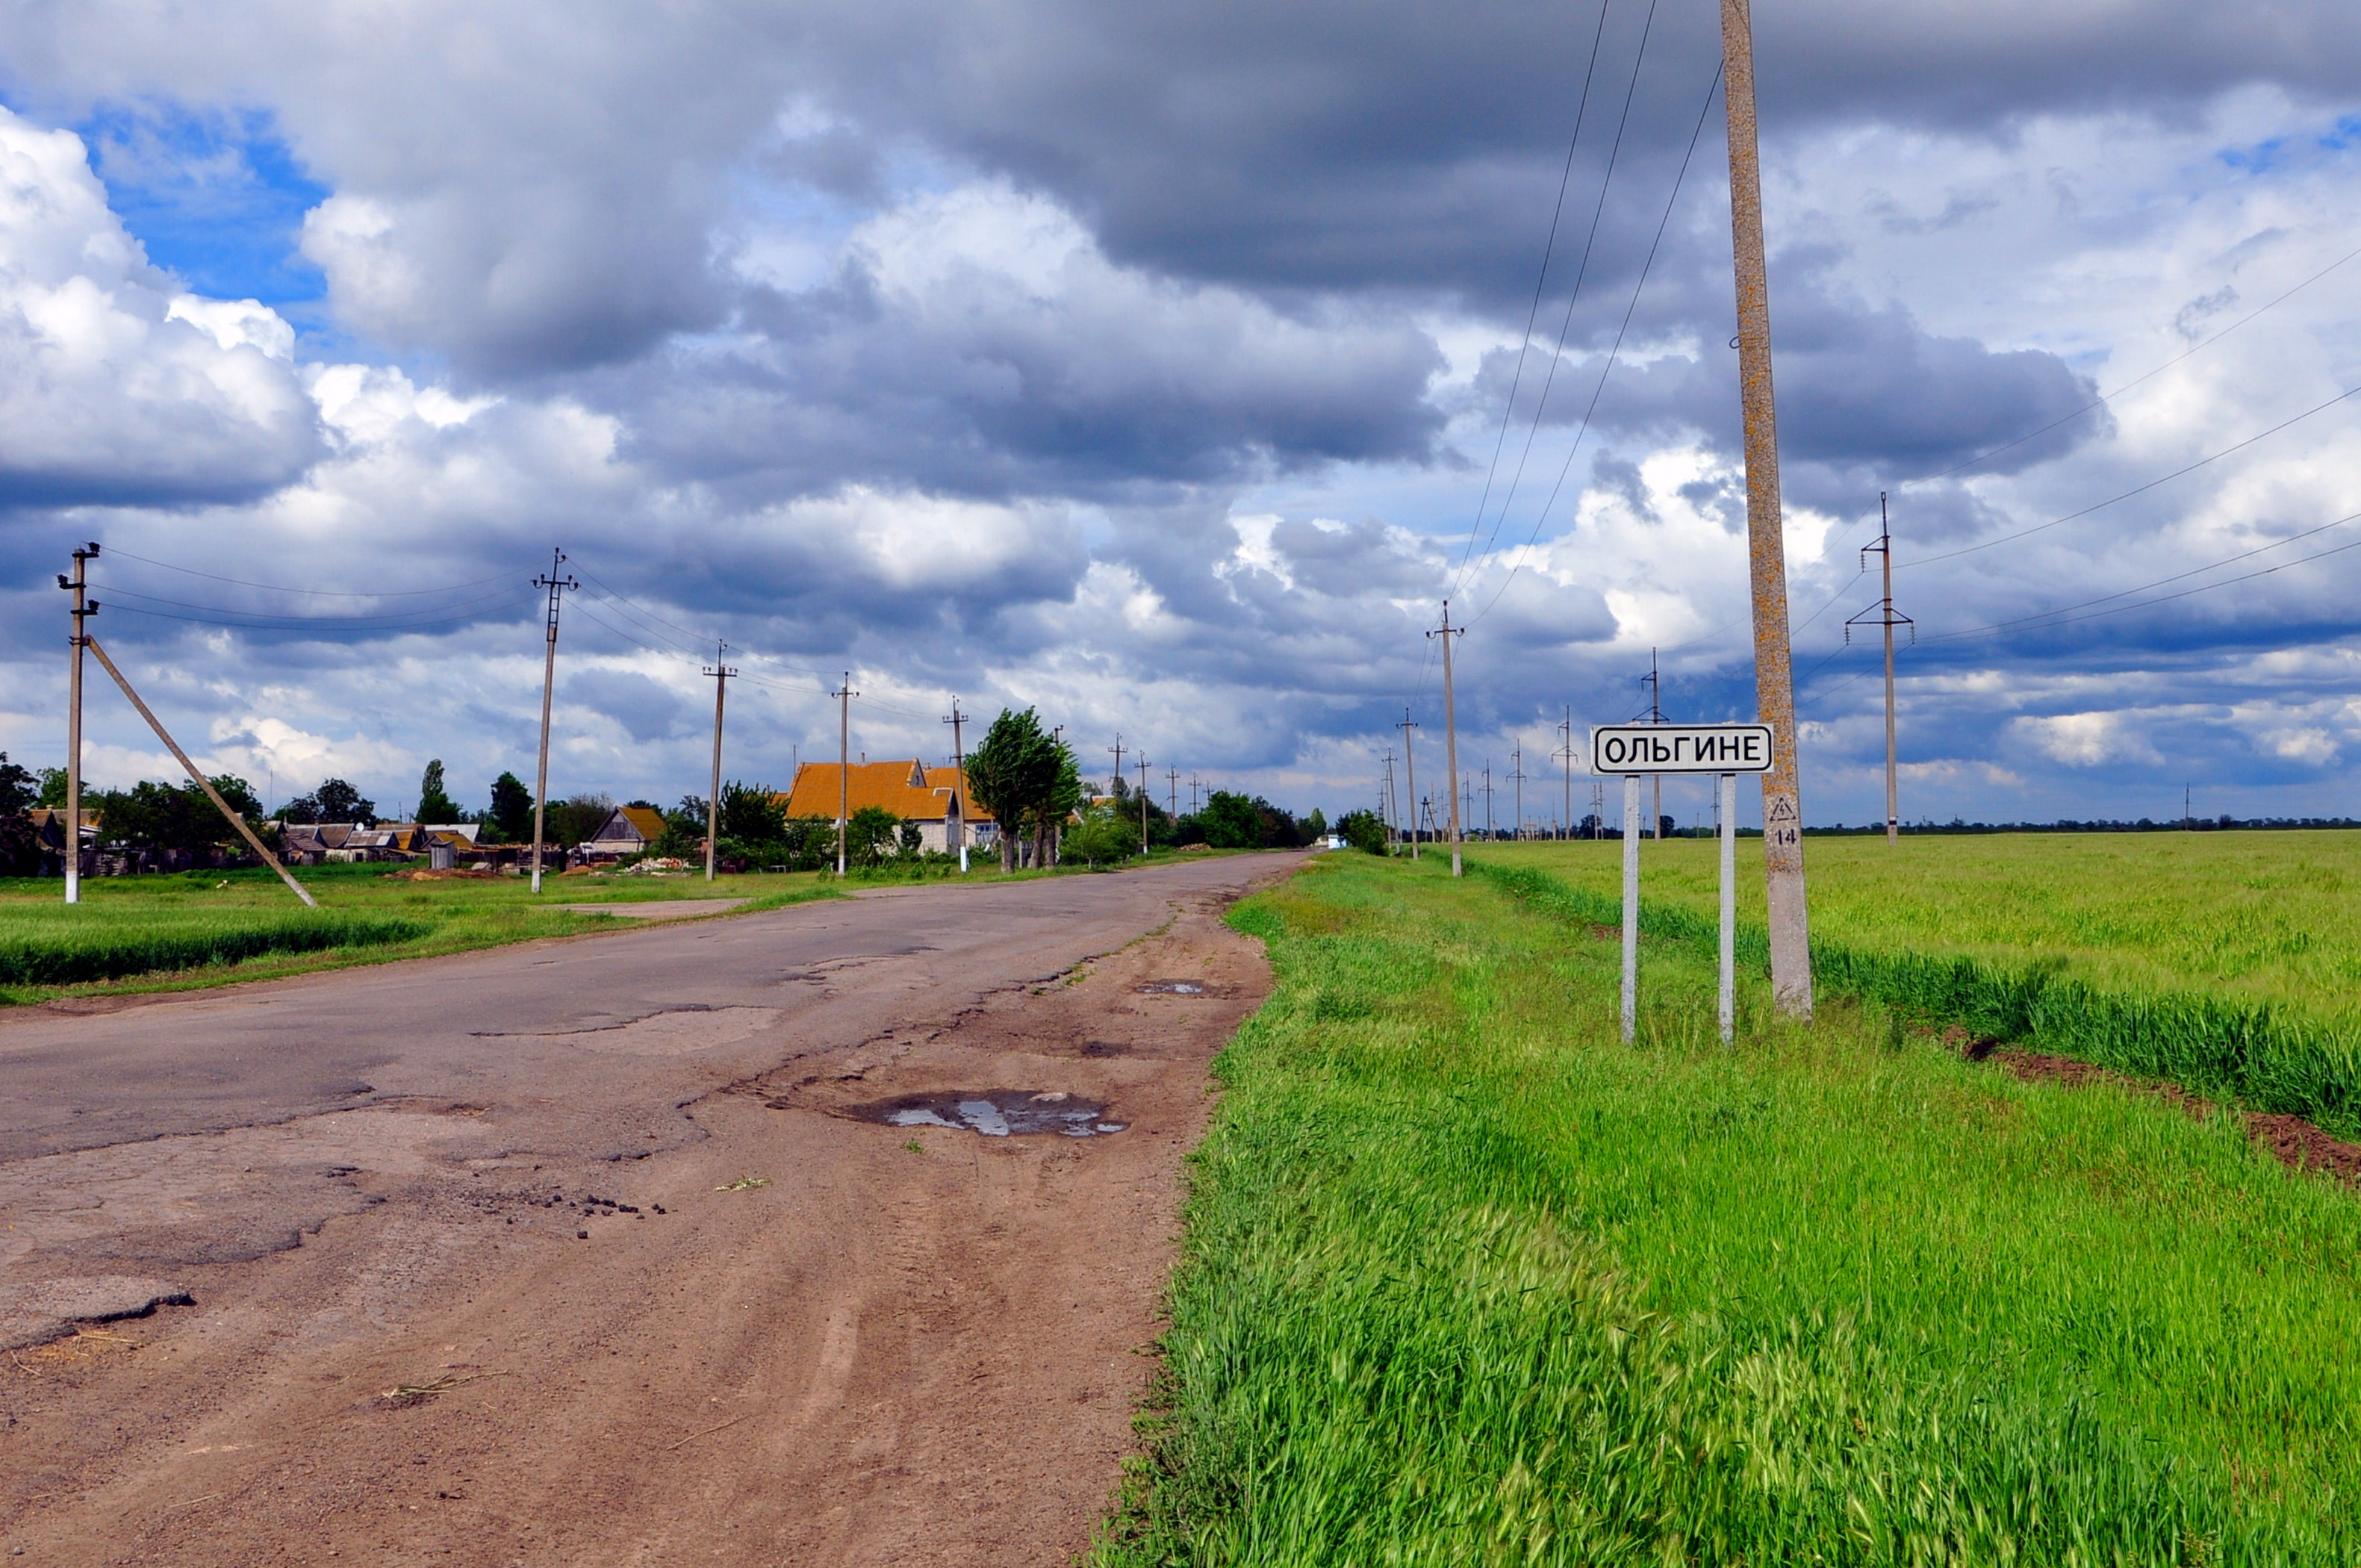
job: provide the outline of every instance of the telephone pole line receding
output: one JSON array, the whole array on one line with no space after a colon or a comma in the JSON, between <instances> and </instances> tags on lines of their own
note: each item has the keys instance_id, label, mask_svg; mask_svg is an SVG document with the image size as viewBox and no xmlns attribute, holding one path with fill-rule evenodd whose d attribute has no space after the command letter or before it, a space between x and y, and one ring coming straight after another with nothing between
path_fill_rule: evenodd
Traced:
<instances>
[{"instance_id":1,"label":"telephone pole line receding","mask_svg":"<svg viewBox=\"0 0 2361 1568\"><path fill-rule=\"evenodd\" d=\"M1143 752L1139 754L1137 765L1140 773L1139 795L1141 806L1142 841L1141 852L1145 856L1149 850L1149 797L1148 769L1152 764Z\"/></svg>"},{"instance_id":2,"label":"telephone pole line receding","mask_svg":"<svg viewBox=\"0 0 2361 1568\"><path fill-rule=\"evenodd\" d=\"M849 703L851 697L861 695L850 687L850 673L847 669L840 688L829 694L840 700L840 808L837 824L837 873L840 880L848 874L847 845L849 816Z\"/></svg>"},{"instance_id":3,"label":"telephone pole line receding","mask_svg":"<svg viewBox=\"0 0 2361 1568\"><path fill-rule=\"evenodd\" d=\"M63 839L64 903L74 905L80 903L81 785L83 650L87 643L86 620L98 608L87 600L86 562L98 556L102 548L96 541L72 551L73 567L72 576L58 576L59 587L72 592L70 674L70 703L67 772L66 821Z\"/></svg>"},{"instance_id":4,"label":"telephone pole line receding","mask_svg":"<svg viewBox=\"0 0 2361 1568\"><path fill-rule=\"evenodd\" d=\"M1419 809L1423 804L1416 790L1412 733L1418 726L1411 720L1410 709L1406 707L1404 719L1396 726L1404 735L1405 791L1412 805L1410 838L1411 857L1415 862L1420 857L1420 845L1422 825Z\"/></svg>"},{"instance_id":5,"label":"telephone pole line receding","mask_svg":"<svg viewBox=\"0 0 2361 1568\"><path fill-rule=\"evenodd\" d=\"M706 879L709 883L715 879L722 751L724 699L727 680L739 673L725 663L727 641L717 641L717 664L702 672L717 680L710 795L708 801L708 829L706 851Z\"/></svg>"},{"instance_id":6,"label":"telephone pole line receding","mask_svg":"<svg viewBox=\"0 0 2361 1568\"><path fill-rule=\"evenodd\" d=\"M1512 822L1512 840L1521 841L1524 834L1524 820L1521 806L1521 785L1525 776L1521 770L1521 746L1512 749L1512 767L1510 776L1513 783L1515 813Z\"/></svg>"},{"instance_id":7,"label":"telephone pole line receding","mask_svg":"<svg viewBox=\"0 0 2361 1568\"><path fill-rule=\"evenodd\" d=\"M1877 552L1882 557L1883 588L1880 603L1874 613L1866 611L1847 620L1845 636L1848 643L1853 626L1875 624L1883 627L1884 685L1886 819L1886 836L1889 845L1898 843L1898 804L1894 631L1895 625L1910 625L1915 643L1915 624L1909 617L1897 614L1893 607L1891 543L1886 494L1881 491L1881 533L1876 543L1861 550L1864 568L1867 553Z\"/></svg>"},{"instance_id":8,"label":"telephone pole line receding","mask_svg":"<svg viewBox=\"0 0 2361 1568\"><path fill-rule=\"evenodd\" d=\"M1803 851L1786 574L1784 565L1756 118L1755 89L1749 0L1721 0L1740 367L1748 489L1747 516L1759 717L1773 729L1773 762L1763 782L1767 909L1774 1006L1788 1016L1808 1019L1813 1002Z\"/></svg>"},{"instance_id":9,"label":"telephone pole line receding","mask_svg":"<svg viewBox=\"0 0 2361 1568\"><path fill-rule=\"evenodd\" d=\"M537 894L542 889L546 795L546 773L554 686L555 663L563 592L577 589L579 585L569 576L562 579L555 575L566 558L561 549L554 549L551 574L535 580L535 586L545 587L548 594L546 619L544 685L537 768L531 890Z\"/></svg>"},{"instance_id":10,"label":"telephone pole line receding","mask_svg":"<svg viewBox=\"0 0 2361 1568\"><path fill-rule=\"evenodd\" d=\"M1449 830L1452 854L1452 873L1455 878L1463 876L1462 833L1459 773L1456 764L1453 662L1453 639L1465 633L1465 628L1452 628L1448 619L1448 600L1444 600L1441 629L1428 631L1427 636L1442 638L1446 733L1446 771L1451 783Z\"/></svg>"}]
</instances>

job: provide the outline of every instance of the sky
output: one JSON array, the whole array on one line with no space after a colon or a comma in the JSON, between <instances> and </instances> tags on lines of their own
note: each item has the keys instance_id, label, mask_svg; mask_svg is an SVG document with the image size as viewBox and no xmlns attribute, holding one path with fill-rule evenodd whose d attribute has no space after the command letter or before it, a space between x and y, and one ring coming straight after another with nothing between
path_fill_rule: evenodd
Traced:
<instances>
[{"instance_id":1,"label":"sky","mask_svg":"<svg viewBox=\"0 0 2361 1568\"><path fill-rule=\"evenodd\" d=\"M648 8L588 0L337 7L273 0L0 0L0 750L32 766L63 761L70 551L97 540L95 633L198 762L282 800L337 774L398 814L431 757L475 808L503 770L532 779L542 696L545 576L565 551L549 790L670 801L706 790L719 654L729 668L725 774L784 785L797 762L834 758L842 689L855 753L947 760L950 715L1035 705L1103 780L1117 741L1161 795L1226 787L1332 814L1375 805L1408 740L1424 795L1440 790L1444 712L1433 626L1451 600L1459 758L1497 826L1587 813L1594 782L1565 740L1647 711L1653 667L1672 719L1755 716L1718 8L1694 0L1480 5L861 0ZM2341 2L1794 0L1756 10L1761 137L1805 817L1817 826L1883 816L1883 680L1874 629L1881 497L1893 529L1903 817L1913 821L2361 814L2361 10ZM176 775L171 757L93 669L85 765L102 785ZM1666 811L1707 819L1705 784L1669 784Z\"/></svg>"}]
</instances>

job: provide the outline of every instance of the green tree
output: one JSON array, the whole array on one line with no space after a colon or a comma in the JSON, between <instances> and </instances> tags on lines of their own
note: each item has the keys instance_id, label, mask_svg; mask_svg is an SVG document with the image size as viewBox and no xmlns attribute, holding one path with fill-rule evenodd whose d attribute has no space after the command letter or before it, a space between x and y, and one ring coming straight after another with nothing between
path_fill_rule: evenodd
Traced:
<instances>
[{"instance_id":1,"label":"green tree","mask_svg":"<svg viewBox=\"0 0 2361 1568\"><path fill-rule=\"evenodd\" d=\"M734 780L725 784L720 796L719 836L749 844L778 844L785 839L785 815L777 792L761 784L748 785Z\"/></svg>"},{"instance_id":2,"label":"green tree","mask_svg":"<svg viewBox=\"0 0 2361 1568\"><path fill-rule=\"evenodd\" d=\"M300 823L335 823L374 825L377 819L375 806L346 780L331 776L314 791L291 800L281 815L286 821Z\"/></svg>"},{"instance_id":3,"label":"green tree","mask_svg":"<svg viewBox=\"0 0 2361 1568\"><path fill-rule=\"evenodd\" d=\"M1214 791L1209 796L1199 817L1208 844L1218 849L1250 849L1262 847L1264 822L1255 799L1227 791Z\"/></svg>"},{"instance_id":4,"label":"green tree","mask_svg":"<svg viewBox=\"0 0 2361 1568\"><path fill-rule=\"evenodd\" d=\"M434 759L426 765L421 780L418 802L414 820L423 824L449 825L462 822L461 807L447 795L444 762L439 759Z\"/></svg>"},{"instance_id":5,"label":"green tree","mask_svg":"<svg viewBox=\"0 0 2361 1568\"><path fill-rule=\"evenodd\" d=\"M1301 824L1302 842L1312 843L1331 831L1323 809L1316 807Z\"/></svg>"},{"instance_id":6,"label":"green tree","mask_svg":"<svg viewBox=\"0 0 2361 1568\"><path fill-rule=\"evenodd\" d=\"M1362 810L1350 813L1339 819L1334 827L1350 847L1376 855L1383 856L1389 852L1389 835L1385 823L1373 812Z\"/></svg>"},{"instance_id":7,"label":"green tree","mask_svg":"<svg viewBox=\"0 0 2361 1568\"><path fill-rule=\"evenodd\" d=\"M64 807L67 792L67 770L62 767L50 767L39 769L38 797L35 804L40 806L56 809Z\"/></svg>"},{"instance_id":8,"label":"green tree","mask_svg":"<svg viewBox=\"0 0 2361 1568\"><path fill-rule=\"evenodd\" d=\"M592 839L611 815L614 808L610 796L585 793L551 804L544 814L546 841L567 849Z\"/></svg>"},{"instance_id":9,"label":"green tree","mask_svg":"<svg viewBox=\"0 0 2361 1568\"><path fill-rule=\"evenodd\" d=\"M1066 809L1080 796L1080 782L1071 751L1043 729L1034 708L1018 711L1004 708L966 762L969 794L996 820L1003 870L1014 870L1019 834L1036 826L1038 845L1042 836L1037 825L1044 821L1059 797L1071 789Z\"/></svg>"},{"instance_id":10,"label":"green tree","mask_svg":"<svg viewBox=\"0 0 2361 1568\"><path fill-rule=\"evenodd\" d=\"M23 813L33 805L38 792L36 778L31 771L9 760L5 751L0 751L0 817Z\"/></svg>"},{"instance_id":11,"label":"green tree","mask_svg":"<svg viewBox=\"0 0 2361 1568\"><path fill-rule=\"evenodd\" d=\"M504 772L495 780L491 788L490 808L484 819L492 829L495 841L512 844L530 841L533 829L533 801L530 793L512 773Z\"/></svg>"},{"instance_id":12,"label":"green tree","mask_svg":"<svg viewBox=\"0 0 2361 1568\"><path fill-rule=\"evenodd\" d=\"M867 806L855 810L848 819L846 830L847 859L850 864L873 866L881 864L895 847L902 818L883 806Z\"/></svg>"},{"instance_id":13,"label":"green tree","mask_svg":"<svg viewBox=\"0 0 2361 1568\"><path fill-rule=\"evenodd\" d=\"M1138 852L1137 819L1126 816L1117 802L1101 801L1082 810L1079 822L1067 833L1061 859L1079 860L1091 866L1119 863Z\"/></svg>"}]
</instances>

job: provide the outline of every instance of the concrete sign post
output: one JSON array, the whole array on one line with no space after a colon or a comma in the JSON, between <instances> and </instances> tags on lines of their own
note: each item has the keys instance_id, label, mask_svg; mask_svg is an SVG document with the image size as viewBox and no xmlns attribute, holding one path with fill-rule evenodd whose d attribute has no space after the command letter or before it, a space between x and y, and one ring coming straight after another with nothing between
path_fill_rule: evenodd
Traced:
<instances>
[{"instance_id":1,"label":"concrete sign post","mask_svg":"<svg viewBox=\"0 0 2361 1568\"><path fill-rule=\"evenodd\" d=\"M1734 1039L1734 904L1736 774L1741 773L1765 773L1773 768L1775 754L1773 729L1763 724L1649 725L1600 726L1592 730L1591 764L1593 773L1624 777L1624 806L1621 1034L1626 1043L1635 1039L1639 919L1639 856L1640 777L1667 773L1717 774L1720 801L1719 972L1719 1028L1725 1044Z\"/></svg>"}]
</instances>

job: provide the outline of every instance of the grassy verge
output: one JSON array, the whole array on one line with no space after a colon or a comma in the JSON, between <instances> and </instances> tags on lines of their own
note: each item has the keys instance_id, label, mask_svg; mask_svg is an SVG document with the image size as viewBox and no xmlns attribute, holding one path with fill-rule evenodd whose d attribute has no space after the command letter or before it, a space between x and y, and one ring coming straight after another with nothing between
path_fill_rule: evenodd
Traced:
<instances>
[{"instance_id":1,"label":"grassy verge","mask_svg":"<svg viewBox=\"0 0 2361 1568\"><path fill-rule=\"evenodd\" d=\"M2151 936L2149 911L2161 906L2190 925L2202 925L2189 882L2200 867L2159 865L2156 854L2126 863L2120 846L2105 846L2111 864L2086 864L2082 901L2113 895L2125 910L2112 924L2092 910L2077 922L2079 945L2050 938L2007 943L1988 940L1992 903L2011 908L2052 892L2058 867L2046 861L2039 875L2017 862L2019 883L1975 860L1987 839L1937 839L1910 844L1921 879L1937 889L1898 900L1885 918L1863 885L1883 895L1904 866L1882 842L1835 861L1815 885L1814 977L1821 993L1861 998L2006 1040L2236 1101L2256 1110L2300 1115L2347 1136L2361 1136L2361 1020L2306 946L2283 934L2238 962L2224 955L2224 943L2177 934L2179 951L2204 955L2176 968L2169 951L2126 953ZM1620 883L1600 886L1611 844L1490 850L1476 866L1515 894L1579 921L1620 922ZM1672 841L1643 847L1642 929L1710 950L1718 937L1707 845ZM2220 860L2224 838L2266 841L2229 847L2246 857L2271 856L2290 876L2301 872L2308 845L2272 839L2361 839L2361 835L2211 835L2184 851ZM1741 920L1741 961L1768 964L1762 926ZM1927 903L1956 899L1955 919L1939 931L1926 921ZM1760 874L1741 874L1741 888L1761 894ZM2228 968L2247 983L2233 987L2221 975ZM2215 927L2243 928L2214 911Z\"/></svg>"},{"instance_id":2,"label":"grassy verge","mask_svg":"<svg viewBox=\"0 0 2361 1568\"><path fill-rule=\"evenodd\" d=\"M1738 1049L1712 1040L1711 968L1685 939L1648 938L1649 997L1636 1049L1615 1040L1616 945L1506 896L1495 883L1358 856L1330 856L1234 916L1268 942L1279 989L1217 1064L1228 1093L1199 1155L1149 1449L1096 1556L1100 1564L1384 1563L2346 1563L2361 1549L2361 1456L2354 1446L2361 1368L2344 1350L2361 1295L2361 1205L2322 1180L2288 1175L2249 1147L2241 1129L2139 1099L2015 1082L1893 1029L1878 1010L1839 1003L1804 1029L1770 1025L1759 981L1746 979Z\"/></svg>"},{"instance_id":3,"label":"grassy verge","mask_svg":"<svg viewBox=\"0 0 2361 1568\"><path fill-rule=\"evenodd\" d=\"M67 908L56 880L0 881L0 1006L74 996L186 990L354 965L451 953L522 941L636 927L637 922L566 905L633 907L653 903L716 897L741 899L740 913L835 895L834 886L814 875L745 875L719 879L551 878L537 900L523 879L410 882L375 866L313 868L299 873L322 907L306 911L267 870L85 881L83 904Z\"/></svg>"}]
</instances>

